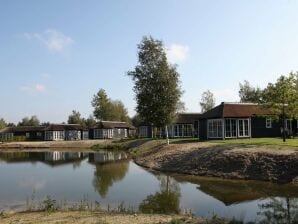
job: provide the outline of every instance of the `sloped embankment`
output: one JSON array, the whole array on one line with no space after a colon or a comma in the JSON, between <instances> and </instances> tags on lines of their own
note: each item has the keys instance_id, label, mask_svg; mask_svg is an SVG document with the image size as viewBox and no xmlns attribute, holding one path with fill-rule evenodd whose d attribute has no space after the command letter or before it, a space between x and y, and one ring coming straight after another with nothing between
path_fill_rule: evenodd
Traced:
<instances>
[{"instance_id":1,"label":"sloped embankment","mask_svg":"<svg viewBox=\"0 0 298 224\"><path fill-rule=\"evenodd\" d=\"M298 182L298 151L291 149L270 149L269 146L264 147L236 145L231 145L204 143L190 143L188 144L175 144L161 147L159 151L155 150L136 158L136 163L142 166L156 170L167 172L171 172L194 175L220 177L234 179L246 179L268 181L279 183Z\"/></svg>"}]
</instances>

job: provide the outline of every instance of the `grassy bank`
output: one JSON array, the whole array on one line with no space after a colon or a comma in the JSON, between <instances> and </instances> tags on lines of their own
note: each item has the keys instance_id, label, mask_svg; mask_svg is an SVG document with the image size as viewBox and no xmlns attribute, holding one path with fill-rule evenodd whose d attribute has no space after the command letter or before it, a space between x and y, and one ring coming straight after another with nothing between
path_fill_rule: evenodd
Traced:
<instances>
[{"instance_id":1,"label":"grassy bank","mask_svg":"<svg viewBox=\"0 0 298 224\"><path fill-rule=\"evenodd\" d=\"M243 146L247 145L252 146L250 145L259 146L271 146L280 148L285 147L297 147L298 150L298 138L291 139L287 139L286 142L283 142L281 138L252 138L250 139L239 139L219 140L212 140L207 142L215 143L219 143L227 145L238 145Z\"/></svg>"}]
</instances>

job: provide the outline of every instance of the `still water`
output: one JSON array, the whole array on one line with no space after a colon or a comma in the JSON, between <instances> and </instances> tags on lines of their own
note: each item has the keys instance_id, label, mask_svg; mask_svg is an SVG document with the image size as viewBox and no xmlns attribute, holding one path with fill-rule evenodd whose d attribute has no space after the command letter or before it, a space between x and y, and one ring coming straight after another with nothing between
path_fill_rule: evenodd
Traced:
<instances>
[{"instance_id":1,"label":"still water","mask_svg":"<svg viewBox=\"0 0 298 224\"><path fill-rule=\"evenodd\" d=\"M33 195L35 201L42 201L47 195L58 201L77 202L84 198L94 202L99 202L102 207L115 207L122 203L128 207L145 212L167 212L172 213L180 211L189 210L196 215L207 217L216 214L222 217L230 218L234 217L243 220L261 220L270 215L277 213L286 218L290 214L292 219L298 218L298 187L293 185L278 185L269 183L253 181L232 181L210 178L200 178L182 175L170 175L146 170L129 160L124 152L114 152L105 151L93 153L67 152L56 152L20 152L0 153L0 210L24 208L29 198Z\"/></svg>"}]
</instances>

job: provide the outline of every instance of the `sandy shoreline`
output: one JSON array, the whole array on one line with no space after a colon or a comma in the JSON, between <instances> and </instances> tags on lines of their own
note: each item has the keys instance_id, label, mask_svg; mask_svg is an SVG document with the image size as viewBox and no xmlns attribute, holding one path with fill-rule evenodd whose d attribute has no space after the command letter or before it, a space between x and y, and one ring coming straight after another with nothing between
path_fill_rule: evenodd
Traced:
<instances>
[{"instance_id":1,"label":"sandy shoreline","mask_svg":"<svg viewBox=\"0 0 298 224\"><path fill-rule=\"evenodd\" d=\"M292 182L297 183L298 175L298 153L297 149L286 148L282 149L275 148L270 149L268 146L247 146L215 144L201 142L197 143L175 144L164 146L146 153L136 158L135 161L138 165L158 171L199 176L208 176L232 179L254 180L269 181L277 183L288 183Z\"/></svg>"}]
</instances>

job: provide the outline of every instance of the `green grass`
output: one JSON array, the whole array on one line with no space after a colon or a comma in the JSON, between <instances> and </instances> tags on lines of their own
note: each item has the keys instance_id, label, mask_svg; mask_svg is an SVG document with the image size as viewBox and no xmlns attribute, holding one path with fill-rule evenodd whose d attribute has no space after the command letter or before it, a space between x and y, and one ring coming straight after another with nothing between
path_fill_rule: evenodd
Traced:
<instances>
[{"instance_id":1,"label":"green grass","mask_svg":"<svg viewBox=\"0 0 298 224\"><path fill-rule=\"evenodd\" d=\"M145 138L143 139L134 139L116 140L111 142L98 144L91 147L91 149L96 150L117 150L128 151L131 155L135 156L139 156L155 148L166 144L166 139L157 139ZM180 138L178 139L170 139L170 143L181 144L185 143L198 142L198 138Z\"/></svg>"},{"instance_id":2,"label":"green grass","mask_svg":"<svg viewBox=\"0 0 298 224\"><path fill-rule=\"evenodd\" d=\"M207 142L217 143L221 143L233 145L233 144L240 145L248 145L267 146L283 146L294 147L298 147L298 138L292 139L286 139L286 142L282 142L284 141L280 138L253 138L249 139L238 139L220 140L211 140Z\"/></svg>"}]
</instances>

